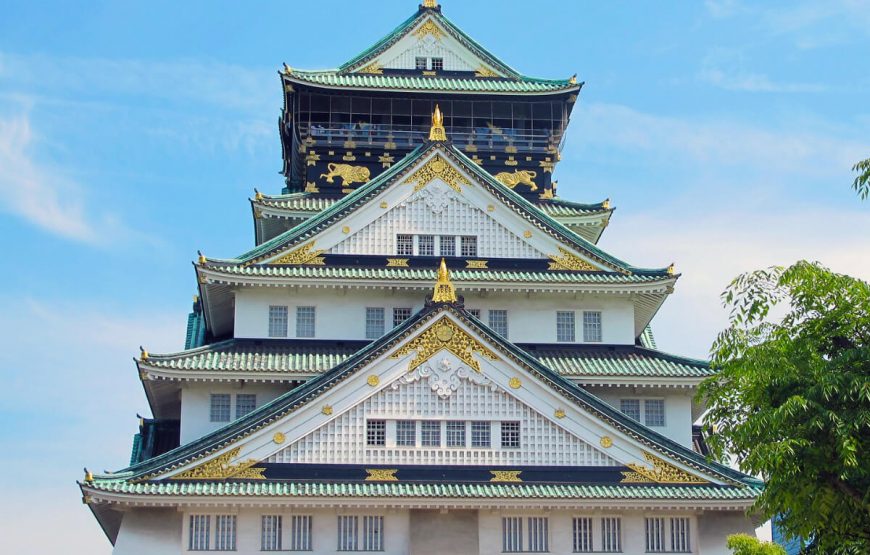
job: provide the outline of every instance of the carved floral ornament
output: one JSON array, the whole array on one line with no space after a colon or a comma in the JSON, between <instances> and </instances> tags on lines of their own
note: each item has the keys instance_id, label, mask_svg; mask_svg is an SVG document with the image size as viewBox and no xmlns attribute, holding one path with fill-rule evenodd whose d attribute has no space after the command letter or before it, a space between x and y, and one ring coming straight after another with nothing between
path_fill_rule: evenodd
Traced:
<instances>
[{"instance_id":1,"label":"carved floral ornament","mask_svg":"<svg viewBox=\"0 0 870 555\"><path fill-rule=\"evenodd\" d=\"M436 178L441 180L458 193L462 193L461 185L470 185L470 182L441 156L436 154L424 165L413 173L405 182L407 184L414 184L414 192L420 191Z\"/></svg>"},{"instance_id":2,"label":"carved floral ornament","mask_svg":"<svg viewBox=\"0 0 870 555\"><path fill-rule=\"evenodd\" d=\"M276 265L325 265L325 258L321 255L326 251L322 249L318 250L314 249L315 242L311 241L269 262L269 264Z\"/></svg>"},{"instance_id":3,"label":"carved floral ornament","mask_svg":"<svg viewBox=\"0 0 870 555\"><path fill-rule=\"evenodd\" d=\"M489 388L492 392L497 389L497 385L479 371L472 371L463 365L455 366L448 357L444 357L435 364L430 363L420 366L401 377L390 386L396 391L401 385L408 384L421 380L425 380L433 391L442 399L446 399L451 396L453 392L457 391L463 380Z\"/></svg>"},{"instance_id":4,"label":"carved floral ornament","mask_svg":"<svg viewBox=\"0 0 870 555\"><path fill-rule=\"evenodd\" d=\"M550 255L550 259L549 270L589 271L601 271L601 269L596 267L562 247L558 247L559 255Z\"/></svg>"},{"instance_id":5,"label":"carved floral ornament","mask_svg":"<svg viewBox=\"0 0 870 555\"><path fill-rule=\"evenodd\" d=\"M397 359L412 352L417 353L408 366L410 373L431 359L440 351L447 350L452 353L476 372L480 373L480 364L474 357L472 353L476 353L483 358L494 361L499 359L492 351L459 327L447 317L443 317L419 335L392 354L390 358Z\"/></svg>"},{"instance_id":6,"label":"carved floral ornament","mask_svg":"<svg viewBox=\"0 0 870 555\"><path fill-rule=\"evenodd\" d=\"M235 463L231 463L241 451L241 447L236 447L230 451L170 478L174 480L222 480L230 478L239 479L252 479L261 480L266 478L262 475L265 469L255 467L260 461L252 459Z\"/></svg>"},{"instance_id":7,"label":"carved floral ornament","mask_svg":"<svg viewBox=\"0 0 870 555\"><path fill-rule=\"evenodd\" d=\"M620 483L652 483L675 484L695 484L708 483L708 481L693 475L672 465L660 458L650 453L644 451L644 457L647 462L653 465L652 470L642 465L630 463L627 466L633 470L622 472L623 477Z\"/></svg>"},{"instance_id":8,"label":"carved floral ornament","mask_svg":"<svg viewBox=\"0 0 870 555\"><path fill-rule=\"evenodd\" d=\"M427 35L431 35L436 40L440 41L443 36L445 35L441 28L431 19L428 19L412 33L417 37L418 40L423 40Z\"/></svg>"}]
</instances>

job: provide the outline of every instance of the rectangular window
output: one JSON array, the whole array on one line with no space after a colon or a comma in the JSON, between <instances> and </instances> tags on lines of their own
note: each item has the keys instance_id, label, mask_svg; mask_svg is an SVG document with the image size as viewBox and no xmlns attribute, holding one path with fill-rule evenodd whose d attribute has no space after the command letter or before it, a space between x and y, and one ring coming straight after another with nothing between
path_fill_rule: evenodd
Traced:
<instances>
[{"instance_id":1,"label":"rectangular window","mask_svg":"<svg viewBox=\"0 0 870 555\"><path fill-rule=\"evenodd\" d=\"M338 516L338 534L337 551L357 551L359 545L357 532L358 516Z\"/></svg>"},{"instance_id":2,"label":"rectangular window","mask_svg":"<svg viewBox=\"0 0 870 555\"><path fill-rule=\"evenodd\" d=\"M393 308L393 325L394 327L399 325L411 317L412 308Z\"/></svg>"},{"instance_id":3,"label":"rectangular window","mask_svg":"<svg viewBox=\"0 0 870 555\"><path fill-rule=\"evenodd\" d=\"M369 420L367 423L367 446L384 446L386 437L386 422L383 420Z\"/></svg>"},{"instance_id":4,"label":"rectangular window","mask_svg":"<svg viewBox=\"0 0 870 555\"><path fill-rule=\"evenodd\" d=\"M592 518L588 517L573 518L573 552L584 553L593 551L593 543Z\"/></svg>"},{"instance_id":5,"label":"rectangular window","mask_svg":"<svg viewBox=\"0 0 870 555\"><path fill-rule=\"evenodd\" d=\"M489 310L488 315L489 322L488 323L490 328L495 332L505 338L508 338L508 331L507 310Z\"/></svg>"},{"instance_id":6,"label":"rectangular window","mask_svg":"<svg viewBox=\"0 0 870 555\"><path fill-rule=\"evenodd\" d=\"M441 421L421 421L421 445L431 447L439 447L441 442Z\"/></svg>"},{"instance_id":7,"label":"rectangular window","mask_svg":"<svg viewBox=\"0 0 870 555\"><path fill-rule=\"evenodd\" d=\"M300 338L311 338L315 337L315 307L311 306L298 306L296 309L296 336Z\"/></svg>"},{"instance_id":8,"label":"rectangular window","mask_svg":"<svg viewBox=\"0 0 870 555\"><path fill-rule=\"evenodd\" d=\"M257 396L252 393L239 393L236 397L236 418L240 418L257 408Z\"/></svg>"},{"instance_id":9,"label":"rectangular window","mask_svg":"<svg viewBox=\"0 0 870 555\"><path fill-rule=\"evenodd\" d=\"M435 243L433 235L418 235L418 256L435 256Z\"/></svg>"},{"instance_id":10,"label":"rectangular window","mask_svg":"<svg viewBox=\"0 0 870 555\"><path fill-rule=\"evenodd\" d=\"M537 553L549 551L548 532L548 518L544 517L530 517L527 519L528 539L528 552L535 552Z\"/></svg>"},{"instance_id":11,"label":"rectangular window","mask_svg":"<svg viewBox=\"0 0 870 555\"><path fill-rule=\"evenodd\" d=\"M557 311L556 317L557 337L557 341L562 342L575 342L575 312L571 311Z\"/></svg>"},{"instance_id":12,"label":"rectangular window","mask_svg":"<svg viewBox=\"0 0 870 555\"><path fill-rule=\"evenodd\" d=\"M288 306L273 306L269 306L268 337L287 337L288 333Z\"/></svg>"},{"instance_id":13,"label":"rectangular window","mask_svg":"<svg viewBox=\"0 0 870 555\"><path fill-rule=\"evenodd\" d=\"M416 445L416 421L396 421L396 446L410 446L412 447Z\"/></svg>"},{"instance_id":14,"label":"rectangular window","mask_svg":"<svg viewBox=\"0 0 870 555\"><path fill-rule=\"evenodd\" d=\"M210 528L210 516L206 515L190 515L189 543L188 550L193 551L204 551L209 550Z\"/></svg>"},{"instance_id":15,"label":"rectangular window","mask_svg":"<svg viewBox=\"0 0 870 555\"><path fill-rule=\"evenodd\" d=\"M443 70L443 58L437 57L438 58L433 58L431 59L432 63L432 70L440 71Z\"/></svg>"},{"instance_id":16,"label":"rectangular window","mask_svg":"<svg viewBox=\"0 0 870 555\"><path fill-rule=\"evenodd\" d=\"M516 552L522 552L523 548L522 535L522 517L502 517L502 532L503 546L502 551L507 553Z\"/></svg>"},{"instance_id":17,"label":"rectangular window","mask_svg":"<svg viewBox=\"0 0 870 555\"><path fill-rule=\"evenodd\" d=\"M383 535L384 529L384 516L363 516L363 544L362 551L383 551L384 547Z\"/></svg>"},{"instance_id":18,"label":"rectangular window","mask_svg":"<svg viewBox=\"0 0 870 555\"><path fill-rule=\"evenodd\" d=\"M477 236L462 236L460 243L460 250L461 256L466 257L474 257L478 256L477 251Z\"/></svg>"},{"instance_id":19,"label":"rectangular window","mask_svg":"<svg viewBox=\"0 0 870 555\"><path fill-rule=\"evenodd\" d=\"M263 515L261 518L261 551L278 551L282 550L282 517L279 515Z\"/></svg>"},{"instance_id":20,"label":"rectangular window","mask_svg":"<svg viewBox=\"0 0 870 555\"><path fill-rule=\"evenodd\" d=\"M230 408L231 398L230 394L210 394L210 422L230 422Z\"/></svg>"},{"instance_id":21,"label":"rectangular window","mask_svg":"<svg viewBox=\"0 0 870 555\"><path fill-rule=\"evenodd\" d=\"M290 551L308 551L312 550L312 523L313 517L310 515L293 515L291 519Z\"/></svg>"},{"instance_id":22,"label":"rectangular window","mask_svg":"<svg viewBox=\"0 0 870 555\"><path fill-rule=\"evenodd\" d=\"M413 236L406 234L398 234L397 237L397 255L402 256L413 256Z\"/></svg>"},{"instance_id":23,"label":"rectangular window","mask_svg":"<svg viewBox=\"0 0 870 555\"><path fill-rule=\"evenodd\" d=\"M385 309L380 307L366 307L365 331L367 339L376 339L382 336L385 331Z\"/></svg>"},{"instance_id":24,"label":"rectangular window","mask_svg":"<svg viewBox=\"0 0 870 555\"><path fill-rule=\"evenodd\" d=\"M660 516L655 518L645 518L645 540L646 552L663 552L665 547L665 519Z\"/></svg>"},{"instance_id":25,"label":"rectangular window","mask_svg":"<svg viewBox=\"0 0 870 555\"><path fill-rule=\"evenodd\" d=\"M473 316L478 319L482 318L481 317L481 309L467 309L468 312Z\"/></svg>"},{"instance_id":26,"label":"rectangular window","mask_svg":"<svg viewBox=\"0 0 870 555\"><path fill-rule=\"evenodd\" d=\"M686 553L691 552L689 532L689 518L684 517L670 518L670 529L671 551L679 553Z\"/></svg>"},{"instance_id":27,"label":"rectangular window","mask_svg":"<svg viewBox=\"0 0 870 555\"><path fill-rule=\"evenodd\" d=\"M478 448L489 448L491 444L491 424L487 421L475 421L471 423L471 446Z\"/></svg>"},{"instance_id":28,"label":"rectangular window","mask_svg":"<svg viewBox=\"0 0 870 555\"><path fill-rule=\"evenodd\" d=\"M236 515L217 515L215 521L215 550L220 551L232 551L236 550Z\"/></svg>"},{"instance_id":29,"label":"rectangular window","mask_svg":"<svg viewBox=\"0 0 870 555\"><path fill-rule=\"evenodd\" d=\"M583 311L583 338L584 342L602 342L602 332L601 311Z\"/></svg>"},{"instance_id":30,"label":"rectangular window","mask_svg":"<svg viewBox=\"0 0 870 555\"><path fill-rule=\"evenodd\" d=\"M427 68L427 58L425 57L416 57L415 60L415 68L418 70L426 70Z\"/></svg>"},{"instance_id":31,"label":"rectangular window","mask_svg":"<svg viewBox=\"0 0 870 555\"><path fill-rule=\"evenodd\" d=\"M652 399L650 400L644 400L644 422L646 426L661 427L665 425L665 411L664 400L658 399Z\"/></svg>"},{"instance_id":32,"label":"rectangular window","mask_svg":"<svg viewBox=\"0 0 870 555\"><path fill-rule=\"evenodd\" d=\"M449 257L456 256L456 237L451 235L442 235L439 239L440 256Z\"/></svg>"},{"instance_id":33,"label":"rectangular window","mask_svg":"<svg viewBox=\"0 0 870 555\"><path fill-rule=\"evenodd\" d=\"M640 401L636 399L620 399L620 411L622 412L630 418L638 422L640 422L641 417L640 412Z\"/></svg>"},{"instance_id":34,"label":"rectangular window","mask_svg":"<svg viewBox=\"0 0 870 555\"><path fill-rule=\"evenodd\" d=\"M621 552L621 519L618 517L603 517L601 520L601 552Z\"/></svg>"},{"instance_id":35,"label":"rectangular window","mask_svg":"<svg viewBox=\"0 0 870 555\"><path fill-rule=\"evenodd\" d=\"M504 448L520 448L520 422L517 421L501 422L501 446Z\"/></svg>"},{"instance_id":36,"label":"rectangular window","mask_svg":"<svg viewBox=\"0 0 870 555\"><path fill-rule=\"evenodd\" d=\"M446 424L446 443L447 447L465 447L466 443L466 423L461 421L448 421Z\"/></svg>"}]
</instances>

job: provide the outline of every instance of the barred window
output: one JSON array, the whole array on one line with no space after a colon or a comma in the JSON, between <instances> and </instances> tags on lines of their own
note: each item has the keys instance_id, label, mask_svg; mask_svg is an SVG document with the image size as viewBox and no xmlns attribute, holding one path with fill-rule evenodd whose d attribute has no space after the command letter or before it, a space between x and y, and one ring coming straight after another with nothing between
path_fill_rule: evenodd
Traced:
<instances>
[{"instance_id":1,"label":"barred window","mask_svg":"<svg viewBox=\"0 0 870 555\"><path fill-rule=\"evenodd\" d=\"M386 437L386 422L383 420L369 420L367 423L367 446L384 446Z\"/></svg>"},{"instance_id":2,"label":"barred window","mask_svg":"<svg viewBox=\"0 0 870 555\"><path fill-rule=\"evenodd\" d=\"M478 448L489 448L491 444L491 424L487 421L475 421L471 423L471 446Z\"/></svg>"},{"instance_id":3,"label":"barred window","mask_svg":"<svg viewBox=\"0 0 870 555\"><path fill-rule=\"evenodd\" d=\"M210 515L190 515L190 522L188 550L193 551L204 551L209 550L210 528Z\"/></svg>"},{"instance_id":4,"label":"barred window","mask_svg":"<svg viewBox=\"0 0 870 555\"><path fill-rule=\"evenodd\" d=\"M231 400L230 394L210 394L210 422L229 422L231 418L230 414Z\"/></svg>"},{"instance_id":5,"label":"barred window","mask_svg":"<svg viewBox=\"0 0 870 555\"><path fill-rule=\"evenodd\" d=\"M673 552L686 553L691 552L689 531L690 529L689 522L689 518L683 517L670 519L671 549Z\"/></svg>"},{"instance_id":6,"label":"barred window","mask_svg":"<svg viewBox=\"0 0 870 555\"><path fill-rule=\"evenodd\" d=\"M313 517L310 515L293 515L291 519L290 551L308 551L312 550L312 523Z\"/></svg>"},{"instance_id":7,"label":"barred window","mask_svg":"<svg viewBox=\"0 0 870 555\"><path fill-rule=\"evenodd\" d=\"M338 551L384 551L384 516L338 516ZM360 518L362 522L362 531L359 530Z\"/></svg>"},{"instance_id":8,"label":"barred window","mask_svg":"<svg viewBox=\"0 0 870 555\"><path fill-rule=\"evenodd\" d=\"M477 236L462 236L460 243L460 250L461 256L466 257L477 257Z\"/></svg>"},{"instance_id":9,"label":"barred window","mask_svg":"<svg viewBox=\"0 0 870 555\"><path fill-rule=\"evenodd\" d=\"M556 318L556 329L557 341L562 342L575 342L575 313L572 311L557 311Z\"/></svg>"},{"instance_id":10,"label":"barred window","mask_svg":"<svg viewBox=\"0 0 870 555\"><path fill-rule=\"evenodd\" d=\"M263 515L261 518L261 551L278 551L282 550L282 517L279 515Z\"/></svg>"},{"instance_id":11,"label":"barred window","mask_svg":"<svg viewBox=\"0 0 870 555\"><path fill-rule=\"evenodd\" d=\"M502 534L503 546L502 551L507 553L523 551L523 541L522 543L523 534L522 517L502 517Z\"/></svg>"},{"instance_id":12,"label":"barred window","mask_svg":"<svg viewBox=\"0 0 870 555\"><path fill-rule=\"evenodd\" d=\"M397 255L402 256L413 256L413 235L407 234L398 234L397 237Z\"/></svg>"},{"instance_id":13,"label":"barred window","mask_svg":"<svg viewBox=\"0 0 870 555\"><path fill-rule=\"evenodd\" d=\"M416 422L405 420L396 422L396 446L416 446Z\"/></svg>"},{"instance_id":14,"label":"barred window","mask_svg":"<svg viewBox=\"0 0 870 555\"><path fill-rule=\"evenodd\" d=\"M384 533L384 516L363 516L363 544L362 551L383 551L384 547L383 533Z\"/></svg>"},{"instance_id":15,"label":"barred window","mask_svg":"<svg viewBox=\"0 0 870 555\"><path fill-rule=\"evenodd\" d=\"M287 337L288 333L288 307L273 305L269 307L268 336L271 337Z\"/></svg>"},{"instance_id":16,"label":"barred window","mask_svg":"<svg viewBox=\"0 0 870 555\"><path fill-rule=\"evenodd\" d=\"M501 422L501 446L507 448L520 448L520 422L516 421Z\"/></svg>"},{"instance_id":17,"label":"barred window","mask_svg":"<svg viewBox=\"0 0 870 555\"><path fill-rule=\"evenodd\" d=\"M315 337L315 307L311 306L298 306L296 309L296 336L302 338L311 338Z\"/></svg>"},{"instance_id":18,"label":"barred window","mask_svg":"<svg viewBox=\"0 0 870 555\"><path fill-rule=\"evenodd\" d=\"M593 551L593 543L592 518L588 517L575 517L573 520L573 552L584 553Z\"/></svg>"},{"instance_id":19,"label":"barred window","mask_svg":"<svg viewBox=\"0 0 870 555\"><path fill-rule=\"evenodd\" d=\"M246 415L256 409L256 394L236 394L236 419Z\"/></svg>"},{"instance_id":20,"label":"barred window","mask_svg":"<svg viewBox=\"0 0 870 555\"><path fill-rule=\"evenodd\" d=\"M641 418L640 411L640 400L636 399L620 399L620 411L635 421L640 422Z\"/></svg>"},{"instance_id":21,"label":"barred window","mask_svg":"<svg viewBox=\"0 0 870 555\"><path fill-rule=\"evenodd\" d=\"M222 551L232 551L236 550L236 515L217 515L215 519L215 550Z\"/></svg>"},{"instance_id":22,"label":"barred window","mask_svg":"<svg viewBox=\"0 0 870 555\"><path fill-rule=\"evenodd\" d=\"M621 552L621 517L603 517L601 520L601 552Z\"/></svg>"},{"instance_id":23,"label":"barred window","mask_svg":"<svg viewBox=\"0 0 870 555\"><path fill-rule=\"evenodd\" d=\"M664 400L660 399L648 399L644 401L644 422L646 426L661 427L665 425L665 409Z\"/></svg>"},{"instance_id":24,"label":"barred window","mask_svg":"<svg viewBox=\"0 0 870 555\"><path fill-rule=\"evenodd\" d=\"M601 311L583 311L583 332L584 342L602 342L602 328Z\"/></svg>"},{"instance_id":25,"label":"barred window","mask_svg":"<svg viewBox=\"0 0 870 555\"><path fill-rule=\"evenodd\" d=\"M393 308L393 325L394 327L399 325L411 317L412 309L410 308Z\"/></svg>"},{"instance_id":26,"label":"barred window","mask_svg":"<svg viewBox=\"0 0 870 555\"><path fill-rule=\"evenodd\" d=\"M418 235L418 256L435 256L435 244L433 235Z\"/></svg>"},{"instance_id":27,"label":"barred window","mask_svg":"<svg viewBox=\"0 0 870 555\"><path fill-rule=\"evenodd\" d=\"M665 549L665 519L661 517L645 518L645 538L646 552L663 552Z\"/></svg>"},{"instance_id":28,"label":"barred window","mask_svg":"<svg viewBox=\"0 0 870 555\"><path fill-rule=\"evenodd\" d=\"M358 521L358 516L338 516L338 534L337 551L358 551L358 535L357 531Z\"/></svg>"},{"instance_id":29,"label":"barred window","mask_svg":"<svg viewBox=\"0 0 870 555\"><path fill-rule=\"evenodd\" d=\"M426 70L427 68L427 58L425 57L416 57L415 60L415 66L417 70Z\"/></svg>"},{"instance_id":30,"label":"barred window","mask_svg":"<svg viewBox=\"0 0 870 555\"><path fill-rule=\"evenodd\" d=\"M439 239L440 255L445 257L449 257L456 256L456 236L450 235L442 235Z\"/></svg>"},{"instance_id":31,"label":"barred window","mask_svg":"<svg viewBox=\"0 0 870 555\"><path fill-rule=\"evenodd\" d=\"M508 331L507 310L489 310L488 316L489 318L489 327L504 338L508 338Z\"/></svg>"},{"instance_id":32,"label":"barred window","mask_svg":"<svg viewBox=\"0 0 870 555\"><path fill-rule=\"evenodd\" d=\"M421 446L439 447L441 442L441 421L421 421Z\"/></svg>"},{"instance_id":33,"label":"barred window","mask_svg":"<svg viewBox=\"0 0 870 555\"><path fill-rule=\"evenodd\" d=\"M473 316L478 319L482 318L481 317L481 309L467 309L468 312Z\"/></svg>"},{"instance_id":34,"label":"barred window","mask_svg":"<svg viewBox=\"0 0 870 555\"><path fill-rule=\"evenodd\" d=\"M465 447L466 441L466 423L463 421L448 421L446 424L446 443L447 447Z\"/></svg>"},{"instance_id":35,"label":"barred window","mask_svg":"<svg viewBox=\"0 0 870 555\"><path fill-rule=\"evenodd\" d=\"M540 553L549 551L548 533L549 523L547 517L529 517L527 520L528 538L527 551Z\"/></svg>"},{"instance_id":36,"label":"barred window","mask_svg":"<svg viewBox=\"0 0 870 555\"><path fill-rule=\"evenodd\" d=\"M385 309L381 307L367 307L366 310L365 331L367 339L376 339L382 336L385 331Z\"/></svg>"},{"instance_id":37,"label":"barred window","mask_svg":"<svg viewBox=\"0 0 870 555\"><path fill-rule=\"evenodd\" d=\"M432 63L432 70L436 70L437 71L443 70L443 58L437 57L435 57L431 59Z\"/></svg>"}]
</instances>

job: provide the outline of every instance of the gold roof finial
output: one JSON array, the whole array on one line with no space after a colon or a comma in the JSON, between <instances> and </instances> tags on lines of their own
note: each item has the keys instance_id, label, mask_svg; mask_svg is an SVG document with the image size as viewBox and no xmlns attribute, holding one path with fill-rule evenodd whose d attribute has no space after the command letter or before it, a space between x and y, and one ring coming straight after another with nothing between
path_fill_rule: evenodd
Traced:
<instances>
[{"instance_id":1,"label":"gold roof finial","mask_svg":"<svg viewBox=\"0 0 870 555\"><path fill-rule=\"evenodd\" d=\"M674 275L676 272L674 263L672 263L667 267L667 271L668 275Z\"/></svg>"},{"instance_id":2,"label":"gold roof finial","mask_svg":"<svg viewBox=\"0 0 870 555\"><path fill-rule=\"evenodd\" d=\"M606 198L602 203L602 208L605 209L605 210L610 209L611 205L610 198Z\"/></svg>"},{"instance_id":3,"label":"gold roof finial","mask_svg":"<svg viewBox=\"0 0 870 555\"><path fill-rule=\"evenodd\" d=\"M443 116L437 103L435 109L432 115L432 126L430 130L429 139L431 141L446 141L447 139L445 130L443 126Z\"/></svg>"},{"instance_id":4,"label":"gold roof finial","mask_svg":"<svg viewBox=\"0 0 870 555\"><path fill-rule=\"evenodd\" d=\"M285 75L289 75L292 74L292 69L288 64L284 63L283 64L283 72Z\"/></svg>"},{"instance_id":5,"label":"gold roof finial","mask_svg":"<svg viewBox=\"0 0 870 555\"><path fill-rule=\"evenodd\" d=\"M144 361L148 359L149 355L148 351L141 346L140 347L140 361Z\"/></svg>"},{"instance_id":6,"label":"gold roof finial","mask_svg":"<svg viewBox=\"0 0 870 555\"><path fill-rule=\"evenodd\" d=\"M569 80L569 84L573 84L571 85L577 84L577 75L576 73L570 77Z\"/></svg>"},{"instance_id":7,"label":"gold roof finial","mask_svg":"<svg viewBox=\"0 0 870 555\"><path fill-rule=\"evenodd\" d=\"M89 483L94 481L94 478L92 472L91 472L86 468L84 468L84 470L85 476L84 481Z\"/></svg>"},{"instance_id":8,"label":"gold roof finial","mask_svg":"<svg viewBox=\"0 0 870 555\"><path fill-rule=\"evenodd\" d=\"M437 0L423 0L422 5L425 8L437 8L438 4Z\"/></svg>"},{"instance_id":9,"label":"gold roof finial","mask_svg":"<svg viewBox=\"0 0 870 555\"><path fill-rule=\"evenodd\" d=\"M207 260L205 256L203 255L201 251L197 251L198 257L198 262L200 265L205 264Z\"/></svg>"},{"instance_id":10,"label":"gold roof finial","mask_svg":"<svg viewBox=\"0 0 870 555\"><path fill-rule=\"evenodd\" d=\"M442 258L438 271L438 278L434 290L432 300L434 302L444 302L455 303L457 299L455 288L451 281L450 282L449 273L444 258Z\"/></svg>"},{"instance_id":11,"label":"gold roof finial","mask_svg":"<svg viewBox=\"0 0 870 555\"><path fill-rule=\"evenodd\" d=\"M254 190L255 192L255 200L259 201L263 200L264 196L259 190L255 188Z\"/></svg>"}]
</instances>

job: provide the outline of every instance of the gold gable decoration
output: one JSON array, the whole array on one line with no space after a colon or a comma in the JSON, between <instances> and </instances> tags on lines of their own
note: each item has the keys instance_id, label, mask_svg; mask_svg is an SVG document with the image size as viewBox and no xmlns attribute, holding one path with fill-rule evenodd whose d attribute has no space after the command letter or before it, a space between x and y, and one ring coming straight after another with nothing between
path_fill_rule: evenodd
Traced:
<instances>
[{"instance_id":1,"label":"gold gable decoration","mask_svg":"<svg viewBox=\"0 0 870 555\"><path fill-rule=\"evenodd\" d=\"M438 303L455 303L457 299L455 288L450 280L448 270L444 258L442 258L438 271L438 277L433 294L432 301Z\"/></svg>"},{"instance_id":2,"label":"gold gable decoration","mask_svg":"<svg viewBox=\"0 0 870 555\"><path fill-rule=\"evenodd\" d=\"M258 468L254 466L260 462L256 458L234 464L230 462L238 456L242 447L238 447L226 453L170 478L174 480L222 480L231 478L236 479L250 479L261 480L266 478L263 476L264 468Z\"/></svg>"},{"instance_id":3,"label":"gold gable decoration","mask_svg":"<svg viewBox=\"0 0 870 555\"><path fill-rule=\"evenodd\" d=\"M480 65L475 71L475 77L482 78L496 78L500 75L494 71L483 65Z\"/></svg>"},{"instance_id":4,"label":"gold gable decoration","mask_svg":"<svg viewBox=\"0 0 870 555\"><path fill-rule=\"evenodd\" d=\"M359 73L368 74L383 74L383 69L381 65L378 61L375 61L370 64L366 66L359 70Z\"/></svg>"},{"instance_id":5,"label":"gold gable decoration","mask_svg":"<svg viewBox=\"0 0 870 555\"><path fill-rule=\"evenodd\" d=\"M440 41L445 34L439 26L435 24L432 19L428 19L412 33L417 37L418 40L423 40L428 35L432 35L436 41Z\"/></svg>"},{"instance_id":6,"label":"gold gable decoration","mask_svg":"<svg viewBox=\"0 0 870 555\"><path fill-rule=\"evenodd\" d=\"M575 255L562 247L558 247L559 255L550 255L551 261L549 265L549 270L589 271L601 271L601 270Z\"/></svg>"},{"instance_id":7,"label":"gold gable decoration","mask_svg":"<svg viewBox=\"0 0 870 555\"><path fill-rule=\"evenodd\" d=\"M479 362L473 358L472 353L476 353L482 357L493 361L498 360L497 356L489 349L460 328L447 317L442 317L439 321L432 325L422 333L407 344L392 354L390 358L397 359L413 351L417 354L410 362L408 372L412 371L429 360L439 352L445 349L451 352L475 371L481 372Z\"/></svg>"},{"instance_id":8,"label":"gold gable decoration","mask_svg":"<svg viewBox=\"0 0 870 555\"><path fill-rule=\"evenodd\" d=\"M439 178L458 193L462 193L461 185L470 185L470 182L441 156L436 153L427 163L412 174L405 182L407 184L415 184L414 189L414 193L424 188L434 179Z\"/></svg>"},{"instance_id":9,"label":"gold gable decoration","mask_svg":"<svg viewBox=\"0 0 870 555\"><path fill-rule=\"evenodd\" d=\"M270 262L269 265L325 265L325 259L321 254L326 251L322 249L318 250L313 249L316 242L312 241Z\"/></svg>"},{"instance_id":10,"label":"gold gable decoration","mask_svg":"<svg viewBox=\"0 0 870 555\"><path fill-rule=\"evenodd\" d=\"M638 464L630 463L627 466L633 470L629 471L623 471L621 483L650 483L673 484L697 484L708 483L708 481L693 475L672 465L660 458L650 453L644 451L644 459L654 467L650 469Z\"/></svg>"}]
</instances>

